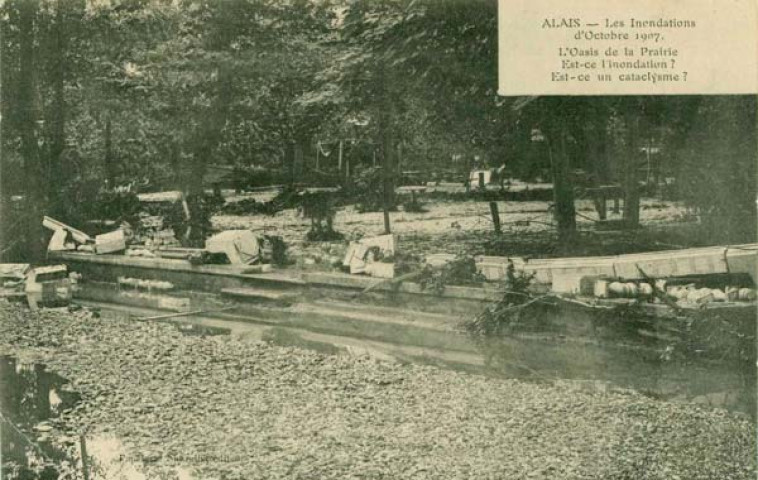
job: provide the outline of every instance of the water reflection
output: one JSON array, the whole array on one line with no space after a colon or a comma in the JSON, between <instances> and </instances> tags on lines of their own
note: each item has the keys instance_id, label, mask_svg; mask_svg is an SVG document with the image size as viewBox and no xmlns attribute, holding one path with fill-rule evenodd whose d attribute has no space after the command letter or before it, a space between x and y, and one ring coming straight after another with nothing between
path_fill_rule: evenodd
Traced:
<instances>
[{"instance_id":1,"label":"water reflection","mask_svg":"<svg viewBox=\"0 0 758 480\"><path fill-rule=\"evenodd\" d=\"M227 335L230 333L230 329L226 328L214 327L202 325L195 323L173 322L177 328L183 335L203 337L210 336Z\"/></svg>"},{"instance_id":2,"label":"water reflection","mask_svg":"<svg viewBox=\"0 0 758 480\"><path fill-rule=\"evenodd\" d=\"M65 453L53 447L49 433L53 427L47 421L79 400L77 394L64 390L67 380L46 370L44 365L24 362L9 356L0 356L0 443L3 479L59 478L60 463L68 459Z\"/></svg>"}]
</instances>

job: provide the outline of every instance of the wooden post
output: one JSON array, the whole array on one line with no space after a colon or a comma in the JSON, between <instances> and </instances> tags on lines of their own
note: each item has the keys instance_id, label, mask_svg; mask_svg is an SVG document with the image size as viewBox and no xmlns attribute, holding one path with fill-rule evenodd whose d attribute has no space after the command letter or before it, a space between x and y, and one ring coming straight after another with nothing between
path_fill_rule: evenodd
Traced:
<instances>
[{"instance_id":1,"label":"wooden post","mask_svg":"<svg viewBox=\"0 0 758 480\"><path fill-rule=\"evenodd\" d=\"M491 213L494 226L495 233L499 235L502 233L499 213L498 206L497 202L489 202L489 205Z\"/></svg>"},{"instance_id":2,"label":"wooden post","mask_svg":"<svg viewBox=\"0 0 758 480\"><path fill-rule=\"evenodd\" d=\"M478 172L478 188L484 190L485 188L485 179L484 172L480 172L482 171Z\"/></svg>"},{"instance_id":3,"label":"wooden post","mask_svg":"<svg viewBox=\"0 0 758 480\"><path fill-rule=\"evenodd\" d=\"M471 163L470 158L467 157L464 167L465 168L465 172L466 178L465 183L466 193L470 193L472 185L471 184L471 167L472 167Z\"/></svg>"},{"instance_id":4,"label":"wooden post","mask_svg":"<svg viewBox=\"0 0 758 480\"><path fill-rule=\"evenodd\" d=\"M338 170L341 177L342 172L343 158L343 141L341 138L339 142L338 157Z\"/></svg>"},{"instance_id":5,"label":"wooden post","mask_svg":"<svg viewBox=\"0 0 758 480\"><path fill-rule=\"evenodd\" d=\"M295 146L294 142L290 141L286 145L285 158L286 156L286 164L288 180L288 184L290 188L294 188L295 178Z\"/></svg>"},{"instance_id":6,"label":"wooden post","mask_svg":"<svg viewBox=\"0 0 758 480\"><path fill-rule=\"evenodd\" d=\"M82 471L84 480L89 480L89 464L87 451L86 446L86 442L85 435L81 433L80 438L80 451L82 463Z\"/></svg>"},{"instance_id":7,"label":"wooden post","mask_svg":"<svg viewBox=\"0 0 758 480\"><path fill-rule=\"evenodd\" d=\"M384 233L389 235L391 231L389 210L391 206L392 193L391 171L392 167L391 156L391 141L388 134L385 133L382 161L382 172L383 193L382 197L383 207Z\"/></svg>"},{"instance_id":8,"label":"wooden post","mask_svg":"<svg viewBox=\"0 0 758 480\"><path fill-rule=\"evenodd\" d=\"M390 220L389 211L389 181L385 179L383 189L384 189L383 202L383 209L384 231L385 234L390 234L391 232Z\"/></svg>"},{"instance_id":9,"label":"wooden post","mask_svg":"<svg viewBox=\"0 0 758 480\"><path fill-rule=\"evenodd\" d=\"M398 144L398 150L397 155L398 153L397 160L397 172L398 174L402 174L402 164L403 160L402 153L402 144Z\"/></svg>"}]
</instances>

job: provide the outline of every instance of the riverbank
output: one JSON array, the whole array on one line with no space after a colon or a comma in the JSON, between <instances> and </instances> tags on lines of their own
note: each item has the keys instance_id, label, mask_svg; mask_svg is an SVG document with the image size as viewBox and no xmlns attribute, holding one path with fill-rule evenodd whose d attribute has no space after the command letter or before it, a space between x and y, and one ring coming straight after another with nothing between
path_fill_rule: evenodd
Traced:
<instances>
[{"instance_id":1,"label":"riverbank","mask_svg":"<svg viewBox=\"0 0 758 480\"><path fill-rule=\"evenodd\" d=\"M365 357L331 356L290 348L277 347L238 336L186 337L174 325L138 322L110 316L99 318L54 310L34 313L0 302L0 351L42 364L69 379L83 400L61 417L69 429L94 435L106 432L122 440L130 460L143 465L147 478L177 478L175 467L184 467L198 478L398 478L754 478L756 473L755 429L747 416L693 406L656 401L630 391L592 390L572 382L534 383L497 379L424 367L381 362Z\"/></svg>"},{"instance_id":2,"label":"riverbank","mask_svg":"<svg viewBox=\"0 0 758 480\"><path fill-rule=\"evenodd\" d=\"M402 253L422 256L441 253L460 254L565 256L596 255L672 248L666 241L694 241L691 231L684 235L669 232L649 234L642 231L619 233L606 241L605 234L596 239L586 238L571 251L556 251L559 244L555 238L551 203L546 201L497 201L503 234L495 235L488 203L480 201L459 201L436 199L423 200L424 212L394 212L390 213L392 231L398 238ZM213 228L218 230L245 229L281 236L288 246L288 254L294 259L323 256L322 247L344 253L343 242L307 242L306 235L312 223L295 209L285 209L273 215L253 214L217 214L212 217ZM645 198L641 200L640 221L647 231L659 229L676 229L698 226L682 203ZM333 222L334 228L349 240L381 234L384 230L383 212L359 213L354 206L338 208ZM576 200L578 230L593 237L599 217L591 200ZM607 219L620 221L623 215L609 211ZM661 240L665 244L655 245L654 240Z\"/></svg>"}]
</instances>

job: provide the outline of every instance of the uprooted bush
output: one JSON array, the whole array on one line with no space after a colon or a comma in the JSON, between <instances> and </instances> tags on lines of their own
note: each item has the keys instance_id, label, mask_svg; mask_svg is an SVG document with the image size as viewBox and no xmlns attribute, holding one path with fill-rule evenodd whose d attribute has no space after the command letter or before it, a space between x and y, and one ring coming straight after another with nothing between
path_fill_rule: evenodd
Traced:
<instances>
[{"instance_id":1,"label":"uprooted bush","mask_svg":"<svg viewBox=\"0 0 758 480\"><path fill-rule=\"evenodd\" d=\"M524 313L528 310L530 315L537 317L544 312L546 305L540 302L540 297L534 297L529 293L528 289L533 279L533 274L526 274L522 272L516 272L511 262L506 271L506 279L504 283L504 291L502 299L492 304L472 319L464 321L462 325L463 329L472 336L486 338L503 335L512 331L520 322Z\"/></svg>"},{"instance_id":2,"label":"uprooted bush","mask_svg":"<svg viewBox=\"0 0 758 480\"><path fill-rule=\"evenodd\" d=\"M333 229L333 220L336 213L336 199L334 195L328 192L321 192L317 193L306 193L302 195L300 205L300 210L303 216L311 220L311 228L307 233L305 238L309 241L329 241L342 240L344 236Z\"/></svg>"},{"instance_id":3,"label":"uprooted bush","mask_svg":"<svg viewBox=\"0 0 758 480\"><path fill-rule=\"evenodd\" d=\"M458 257L439 268L428 268L425 275L417 280L423 290L430 290L442 295L447 285L477 285L485 281L485 277L477 271L475 262L473 257Z\"/></svg>"},{"instance_id":4,"label":"uprooted bush","mask_svg":"<svg viewBox=\"0 0 758 480\"><path fill-rule=\"evenodd\" d=\"M224 200L214 196L204 195L187 195L186 200L190 215L188 221L182 203L177 202L157 207L153 207L154 213L164 217L164 224L173 230L175 235L184 247L203 247L206 239L212 232L211 216L219 210Z\"/></svg>"},{"instance_id":5,"label":"uprooted bush","mask_svg":"<svg viewBox=\"0 0 758 480\"><path fill-rule=\"evenodd\" d=\"M265 244L271 249L270 255L271 257L271 261L274 265L283 266L290 264L290 260L287 253L287 245L280 236L270 235L264 235Z\"/></svg>"},{"instance_id":6,"label":"uprooted bush","mask_svg":"<svg viewBox=\"0 0 758 480\"><path fill-rule=\"evenodd\" d=\"M269 201L265 202L260 202L251 198L225 204L220 210L223 214L235 215L256 214L273 215L285 209L298 208L301 204L302 200L297 191L293 188L285 188Z\"/></svg>"}]
</instances>

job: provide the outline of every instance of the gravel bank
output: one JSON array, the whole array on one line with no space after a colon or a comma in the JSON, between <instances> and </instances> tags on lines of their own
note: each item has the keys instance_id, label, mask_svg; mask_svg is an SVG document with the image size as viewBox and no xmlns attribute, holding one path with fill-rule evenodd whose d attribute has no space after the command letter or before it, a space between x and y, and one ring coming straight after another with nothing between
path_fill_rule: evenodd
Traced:
<instances>
[{"instance_id":1,"label":"gravel bank","mask_svg":"<svg viewBox=\"0 0 758 480\"><path fill-rule=\"evenodd\" d=\"M484 202L467 201L463 202L428 200L424 202L425 213L391 212L392 232L404 238L403 250L407 253L426 255L432 253L462 253L466 250L459 245L461 240L481 245L481 234L493 231L488 204ZM310 228L310 220L299 215L295 209L286 209L272 216L264 215L215 215L212 219L213 227L220 230L235 229L251 229L281 236L289 246L292 254L309 248L304 236ZM525 234L552 231L552 215L549 202L535 201L518 202L512 201L504 202L498 202L505 233ZM334 219L334 228L348 239L381 234L384 229L382 212L358 213L352 205L338 210ZM642 198L640 215L641 223L649 226L678 223L686 209L679 203ZM581 199L576 201L576 209L580 214L576 219L580 228L590 226L598 217L591 200ZM608 212L608 219L620 219L621 215Z\"/></svg>"},{"instance_id":2,"label":"gravel bank","mask_svg":"<svg viewBox=\"0 0 758 480\"><path fill-rule=\"evenodd\" d=\"M175 466L184 466L203 479L349 478L480 479L528 478L607 479L753 479L756 475L755 428L746 417L721 411L655 401L630 392L590 392L568 383L545 385L494 379L418 366L402 366L369 359L329 356L226 336L202 337L183 336L174 326L50 311L34 314L0 302L0 352L46 362L50 369L70 379L85 399L65 417L69 424L95 432L112 432L122 439L130 456L143 465L149 478L167 478Z\"/></svg>"}]
</instances>

